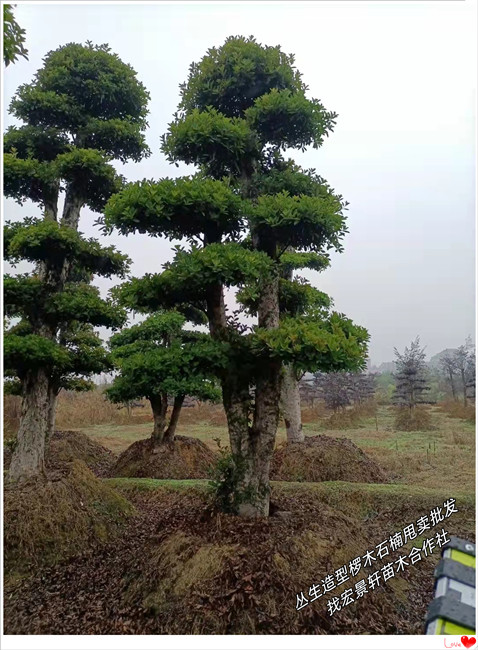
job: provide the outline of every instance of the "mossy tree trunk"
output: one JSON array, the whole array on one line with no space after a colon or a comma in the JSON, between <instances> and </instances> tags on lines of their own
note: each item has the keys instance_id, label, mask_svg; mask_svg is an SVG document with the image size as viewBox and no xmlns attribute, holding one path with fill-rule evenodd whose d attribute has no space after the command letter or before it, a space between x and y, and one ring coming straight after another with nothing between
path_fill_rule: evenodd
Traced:
<instances>
[{"instance_id":1,"label":"mossy tree trunk","mask_svg":"<svg viewBox=\"0 0 478 650\"><path fill-rule=\"evenodd\" d=\"M45 444L49 423L49 378L47 372L42 368L28 372L22 383L22 403L20 425L17 437L17 444L13 453L8 475L9 481L22 481L44 475L44 458Z\"/></svg>"},{"instance_id":2,"label":"mossy tree trunk","mask_svg":"<svg viewBox=\"0 0 478 650\"><path fill-rule=\"evenodd\" d=\"M256 382L255 401L252 427L248 429L247 442L245 446L243 459L245 464L244 477L240 487L242 494L242 502L239 509L239 514L248 517L261 517L268 516L270 498L269 475L270 463L274 447L279 418L279 404L281 388L281 361L272 359L260 370ZM279 277L277 273L272 273L270 277L264 278L261 284L258 311L258 324L260 328L273 329L279 327ZM271 247L274 254L276 247Z\"/></svg>"}]
</instances>

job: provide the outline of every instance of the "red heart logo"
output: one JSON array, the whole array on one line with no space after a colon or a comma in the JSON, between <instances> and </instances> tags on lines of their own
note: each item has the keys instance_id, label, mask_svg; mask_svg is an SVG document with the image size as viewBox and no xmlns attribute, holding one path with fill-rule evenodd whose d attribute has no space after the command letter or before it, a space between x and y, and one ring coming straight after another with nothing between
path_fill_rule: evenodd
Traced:
<instances>
[{"instance_id":1,"label":"red heart logo","mask_svg":"<svg viewBox=\"0 0 478 650\"><path fill-rule=\"evenodd\" d=\"M461 639L461 643L467 648L471 648L476 642L476 638L474 637L462 636Z\"/></svg>"}]
</instances>

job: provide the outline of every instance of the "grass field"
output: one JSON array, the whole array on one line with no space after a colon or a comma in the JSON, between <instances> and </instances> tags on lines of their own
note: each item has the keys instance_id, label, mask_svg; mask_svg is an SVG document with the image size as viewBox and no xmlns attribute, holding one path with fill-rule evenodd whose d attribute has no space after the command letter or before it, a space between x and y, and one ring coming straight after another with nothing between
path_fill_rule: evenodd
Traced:
<instances>
[{"instance_id":1,"label":"grass field","mask_svg":"<svg viewBox=\"0 0 478 650\"><path fill-rule=\"evenodd\" d=\"M327 428L327 418L319 418L314 422L307 422L303 425L305 435L310 436L318 434L350 439L389 473L394 483L432 488L457 489L472 494L475 489L475 425L468 421L450 417L436 408L432 408L433 431L398 432L393 429L393 412L387 407L383 406L378 409L377 416L362 418L354 428L340 430ZM120 453L136 440L148 437L151 431L151 422L137 424L88 426L80 430L116 453ZM199 439L216 451L218 438L223 447L228 444L227 428L224 423L214 424L209 420L194 423L194 414L191 408L180 421L177 433ZM285 429L280 426L277 437L277 445L285 440Z\"/></svg>"}]
</instances>

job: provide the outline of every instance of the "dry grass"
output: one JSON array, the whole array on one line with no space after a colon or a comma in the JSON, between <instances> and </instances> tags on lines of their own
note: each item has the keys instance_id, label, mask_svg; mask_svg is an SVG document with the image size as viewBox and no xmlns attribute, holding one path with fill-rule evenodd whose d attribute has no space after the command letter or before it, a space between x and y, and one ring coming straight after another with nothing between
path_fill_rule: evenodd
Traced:
<instances>
[{"instance_id":1,"label":"dry grass","mask_svg":"<svg viewBox=\"0 0 478 650\"><path fill-rule=\"evenodd\" d=\"M146 401L144 408L133 409L129 415L126 408L120 408L107 400L100 389L89 392L82 392L62 391L58 398L55 428L62 429L83 428L88 426L106 424L125 424L152 421L151 409ZM4 395L4 430L9 438L18 430L20 418L21 402L21 396Z\"/></svg>"},{"instance_id":2,"label":"dry grass","mask_svg":"<svg viewBox=\"0 0 478 650\"><path fill-rule=\"evenodd\" d=\"M14 570L16 574L27 572L36 565L54 564L61 559L78 554L91 544L105 541L117 532L119 526L134 510L129 501L118 493L109 485L96 478L83 462L75 460L47 481L36 480L20 486L6 485L4 496L4 557L6 574Z\"/></svg>"},{"instance_id":3,"label":"dry grass","mask_svg":"<svg viewBox=\"0 0 478 650\"><path fill-rule=\"evenodd\" d=\"M130 582L125 594L125 601L133 603L140 602L143 608L156 614L167 611L172 598L186 597L192 589L196 591L204 587L218 575L223 568L226 558L233 557L238 545L225 545L201 544L201 539L183 533L179 531L152 548L143 562L141 573Z\"/></svg>"},{"instance_id":4,"label":"dry grass","mask_svg":"<svg viewBox=\"0 0 478 650\"><path fill-rule=\"evenodd\" d=\"M329 414L323 402L317 402L312 406L307 406L302 408L302 423L305 424L319 421L320 419L324 418Z\"/></svg>"},{"instance_id":5,"label":"dry grass","mask_svg":"<svg viewBox=\"0 0 478 650\"><path fill-rule=\"evenodd\" d=\"M426 431L433 430L432 419L429 408L425 406L416 406L412 411L407 407L400 406L394 409L395 415L394 428L399 431Z\"/></svg>"},{"instance_id":6,"label":"dry grass","mask_svg":"<svg viewBox=\"0 0 478 650\"><path fill-rule=\"evenodd\" d=\"M471 403L469 403L465 406L462 401L449 400L441 403L439 405L440 410L445 413L451 417L465 420L469 422L475 422L475 416L476 412L475 405Z\"/></svg>"}]
</instances>

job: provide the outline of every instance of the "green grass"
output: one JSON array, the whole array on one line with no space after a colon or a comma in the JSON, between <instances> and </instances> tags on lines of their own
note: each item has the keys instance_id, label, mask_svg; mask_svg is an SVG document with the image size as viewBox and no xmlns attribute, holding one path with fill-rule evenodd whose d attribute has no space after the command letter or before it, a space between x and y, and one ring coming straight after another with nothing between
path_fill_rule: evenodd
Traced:
<instances>
[{"instance_id":1,"label":"green grass","mask_svg":"<svg viewBox=\"0 0 478 650\"><path fill-rule=\"evenodd\" d=\"M102 480L115 489L139 491L152 491L160 489L171 491L181 491L191 489L196 489L201 491L207 487L208 483L208 479L192 479L184 480L162 479L140 478L119 478L102 479Z\"/></svg>"},{"instance_id":2,"label":"green grass","mask_svg":"<svg viewBox=\"0 0 478 650\"><path fill-rule=\"evenodd\" d=\"M308 491L312 490L317 493L340 493L345 495L359 493L378 496L385 495L399 499L408 498L431 498L446 499L450 496L448 488L430 488L414 485L348 482L343 481L306 482L284 481L271 481L271 486L285 492ZM112 487L118 489L148 491L160 489L165 489L177 491L187 490L193 488L202 491L210 482L206 479L191 479L187 480L115 477L102 480ZM474 502L474 495L464 491L453 491L453 497L462 500L470 505Z\"/></svg>"}]
</instances>

